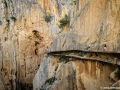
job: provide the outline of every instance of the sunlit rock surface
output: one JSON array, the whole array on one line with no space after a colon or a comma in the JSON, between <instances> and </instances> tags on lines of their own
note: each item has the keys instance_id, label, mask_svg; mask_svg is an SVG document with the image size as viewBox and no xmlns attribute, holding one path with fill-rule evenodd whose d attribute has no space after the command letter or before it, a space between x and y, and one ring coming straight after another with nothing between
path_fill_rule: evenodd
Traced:
<instances>
[{"instance_id":1,"label":"sunlit rock surface","mask_svg":"<svg viewBox=\"0 0 120 90\"><path fill-rule=\"evenodd\" d=\"M119 15L120 7L120 0L77 0L75 5L72 0L0 0L0 50L0 90L22 90L26 88L28 90L34 90L42 88L44 89L57 90L99 90L101 86L112 86L115 82L114 78L111 78L110 75L116 70L117 66L115 65L93 61L77 60L73 59L72 61L66 63L62 62L58 62L60 58L52 56L46 57L45 54L52 51L71 50L82 50L104 52L113 52L119 53L120 51L120 20L120 13ZM69 19L69 23L62 29L59 28L59 22L65 15L66 13ZM54 76L55 78L54 82L50 86L47 82L45 85L45 81ZM47 14L51 14L52 18L51 22L46 22L44 18ZM113 60L119 60L119 55L113 56ZM108 54L107 59L111 58ZM95 55L94 58L98 58ZM57 65L58 67L56 71Z\"/></svg>"}]
</instances>

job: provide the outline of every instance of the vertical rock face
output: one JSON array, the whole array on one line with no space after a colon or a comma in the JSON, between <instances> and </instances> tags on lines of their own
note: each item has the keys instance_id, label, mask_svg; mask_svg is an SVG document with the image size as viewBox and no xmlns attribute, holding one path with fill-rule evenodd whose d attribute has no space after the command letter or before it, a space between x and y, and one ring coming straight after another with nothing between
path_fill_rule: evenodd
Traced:
<instances>
[{"instance_id":1,"label":"vertical rock face","mask_svg":"<svg viewBox=\"0 0 120 90\"><path fill-rule=\"evenodd\" d=\"M0 0L0 8L1 6L0 13L0 48L0 86L1 90L22 90L26 88L28 90L32 90L34 85L34 90L41 88L41 89L60 90L97 90L100 86L111 85L115 82L110 81L108 77L109 77L111 73L115 70L116 66L109 64L104 64L104 65L99 62L86 61L84 62L74 59L74 57L72 61L66 63L60 62L56 62L60 59L57 57L47 57L43 55L47 52L65 50L88 50L102 52L120 52L119 41L120 37L119 33L120 27L120 17L119 13L120 9L120 0L77 0L75 1L69 0L13 0ZM61 29L59 27L59 20L63 19L66 13L70 22ZM50 22L45 22L45 17L50 14L52 18ZM120 59L116 54L112 57L116 60ZM107 57L110 58L109 54ZM49 79L46 83L44 82ZM104 54L102 58L104 59ZM33 85L31 84L33 80Z\"/></svg>"},{"instance_id":2,"label":"vertical rock face","mask_svg":"<svg viewBox=\"0 0 120 90\"><path fill-rule=\"evenodd\" d=\"M39 66L39 64L47 48L49 48L50 45L52 40L56 33L58 33L60 30L56 24L55 15L56 13L53 14L51 12L53 11L50 11L51 5L52 4L51 1L42 0L1 0L0 3L0 8L1 6L0 13L1 11L0 16L0 71L1 69L0 78L0 86L1 90L4 89L14 90L20 88L21 85L18 85L22 83L23 85L24 86L28 88L28 90L32 87L32 81L35 74ZM49 23L45 22L44 16L48 14L48 13L52 14L52 15L53 17L52 21ZM52 2L55 3L55 1Z\"/></svg>"},{"instance_id":3,"label":"vertical rock face","mask_svg":"<svg viewBox=\"0 0 120 90\"><path fill-rule=\"evenodd\" d=\"M59 59L49 56L51 57L45 58L44 58L38 71L33 81L34 90L38 89L51 90L85 90L100 90L100 87L105 87L110 86L116 81L113 81L110 77L111 72L115 70L116 66L105 63L103 63L92 61L82 61L78 59L72 59L74 60L66 63L61 62L57 62L60 60ZM52 77L53 80L49 81ZM53 78L54 76L55 80Z\"/></svg>"},{"instance_id":4,"label":"vertical rock face","mask_svg":"<svg viewBox=\"0 0 120 90\"><path fill-rule=\"evenodd\" d=\"M120 50L119 45L119 26L120 21L119 20L120 16L119 14L120 6L120 2L117 0L85 0L77 0L77 3L71 8L69 12L70 22L66 32L64 27L64 32L57 35L53 41L52 45L51 46L48 50L49 58L44 58L40 64L40 66L41 66L37 72L33 81L33 87L34 90L38 89L45 90L99 90L103 88L104 87L109 87L113 85L119 79L117 74L120 70L116 67L119 67L119 55ZM115 64L115 62L118 66L114 65ZM62 63L61 61L60 63L61 59L62 57ZM77 51L78 52L73 52L73 51ZM65 7L67 7L66 5L65 3ZM113 63L111 64L107 64L109 63ZM71 3L72 5L72 0Z\"/></svg>"}]
</instances>

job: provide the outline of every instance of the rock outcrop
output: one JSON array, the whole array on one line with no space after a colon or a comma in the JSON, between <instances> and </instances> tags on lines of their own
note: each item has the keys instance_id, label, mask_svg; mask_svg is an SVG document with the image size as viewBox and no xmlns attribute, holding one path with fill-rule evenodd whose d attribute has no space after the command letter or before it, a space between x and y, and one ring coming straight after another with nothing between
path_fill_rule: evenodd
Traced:
<instances>
[{"instance_id":1,"label":"rock outcrop","mask_svg":"<svg viewBox=\"0 0 120 90\"><path fill-rule=\"evenodd\" d=\"M3 90L25 90L23 89L32 90L40 89L55 90L99 90L101 86L112 86L115 82L114 78L110 77L111 73L115 71L116 68L119 68L120 62L119 64L120 55L119 57L120 51L120 31L119 33L120 27L120 17L119 13L120 9L120 0L59 0L1 0L0 3L0 38L0 89ZM63 22L66 14L68 22ZM62 20L62 28L59 28L60 24L59 20ZM51 20L46 21L46 18ZM53 53L57 51L59 53Z\"/></svg>"}]
</instances>

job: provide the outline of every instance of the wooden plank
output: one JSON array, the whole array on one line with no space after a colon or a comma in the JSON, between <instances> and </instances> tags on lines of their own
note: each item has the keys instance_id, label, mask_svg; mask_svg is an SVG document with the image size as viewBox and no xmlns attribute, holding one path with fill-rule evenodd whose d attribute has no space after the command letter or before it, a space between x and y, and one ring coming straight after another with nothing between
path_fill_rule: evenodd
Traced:
<instances>
[{"instance_id":1,"label":"wooden plank","mask_svg":"<svg viewBox=\"0 0 120 90\"><path fill-rule=\"evenodd\" d=\"M112 60L102 59L90 58L86 57L82 57L74 55L64 55L65 57L74 58L81 60L87 60L96 61L108 63L116 65L114 64L119 65L120 65L119 62L114 61ZM50 54L54 56L59 56L61 54Z\"/></svg>"},{"instance_id":2,"label":"wooden plank","mask_svg":"<svg viewBox=\"0 0 120 90\"><path fill-rule=\"evenodd\" d=\"M63 50L59 51L49 51L47 52L48 54L53 53L57 53L70 52L80 52L93 53L98 53L111 54L120 54L120 52L114 52L102 51L92 50L94 51L88 50Z\"/></svg>"}]
</instances>

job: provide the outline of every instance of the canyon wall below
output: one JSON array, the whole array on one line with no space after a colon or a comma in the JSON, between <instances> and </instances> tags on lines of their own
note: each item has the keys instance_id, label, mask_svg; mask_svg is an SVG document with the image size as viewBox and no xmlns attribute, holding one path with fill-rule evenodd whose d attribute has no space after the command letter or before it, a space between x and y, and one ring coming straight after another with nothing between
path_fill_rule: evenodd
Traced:
<instances>
[{"instance_id":1,"label":"canyon wall below","mask_svg":"<svg viewBox=\"0 0 120 90\"><path fill-rule=\"evenodd\" d=\"M120 0L0 0L0 35L0 88L2 90L35 90L39 89L44 90L97 90L102 89L99 87L107 86L111 86L120 79L114 73L119 71L120 59ZM66 16L67 14L68 23L62 28L60 28L60 20ZM45 20L48 15L52 16L51 17L50 23Z\"/></svg>"}]
</instances>

